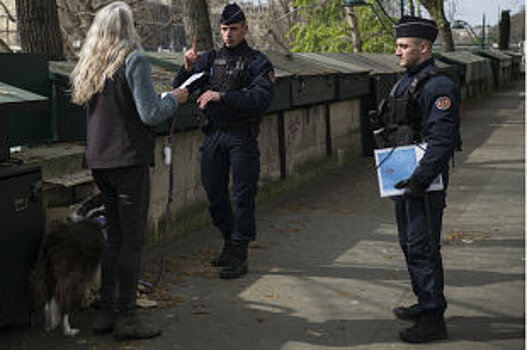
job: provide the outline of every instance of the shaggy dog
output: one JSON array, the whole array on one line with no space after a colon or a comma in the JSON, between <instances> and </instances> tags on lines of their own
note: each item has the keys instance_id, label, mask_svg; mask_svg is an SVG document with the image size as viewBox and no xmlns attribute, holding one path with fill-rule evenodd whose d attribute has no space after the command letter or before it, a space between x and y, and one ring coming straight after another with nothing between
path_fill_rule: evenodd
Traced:
<instances>
[{"instance_id":1,"label":"shaggy dog","mask_svg":"<svg viewBox=\"0 0 527 350\"><path fill-rule=\"evenodd\" d=\"M83 203L79 209L70 216L70 222L62 225L57 229L50 232L45 237L39 257L31 276L34 298L37 309L44 307L45 323L45 328L47 332L54 330L62 323L62 330L64 335L72 336L77 334L79 330L70 327L69 316L72 311L79 307L86 294L88 287L92 285L100 269L100 264L104 240L101 225L92 218L93 211L100 198L94 197Z\"/></svg>"}]
</instances>

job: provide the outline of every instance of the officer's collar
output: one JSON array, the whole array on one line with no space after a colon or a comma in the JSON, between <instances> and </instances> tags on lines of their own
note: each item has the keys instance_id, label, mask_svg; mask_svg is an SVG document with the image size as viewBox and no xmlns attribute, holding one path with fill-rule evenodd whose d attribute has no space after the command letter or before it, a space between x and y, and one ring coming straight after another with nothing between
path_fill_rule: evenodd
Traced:
<instances>
[{"instance_id":1,"label":"officer's collar","mask_svg":"<svg viewBox=\"0 0 527 350\"><path fill-rule=\"evenodd\" d=\"M417 66L412 68L408 68L407 73L411 75L419 72L429 65L433 65L435 62L434 58L431 58L421 63Z\"/></svg>"},{"instance_id":2,"label":"officer's collar","mask_svg":"<svg viewBox=\"0 0 527 350\"><path fill-rule=\"evenodd\" d=\"M248 46L248 44L246 40L244 40L237 45L237 46L230 48L224 45L223 48L227 50L227 52L234 54L240 53L241 52L245 50Z\"/></svg>"}]
</instances>

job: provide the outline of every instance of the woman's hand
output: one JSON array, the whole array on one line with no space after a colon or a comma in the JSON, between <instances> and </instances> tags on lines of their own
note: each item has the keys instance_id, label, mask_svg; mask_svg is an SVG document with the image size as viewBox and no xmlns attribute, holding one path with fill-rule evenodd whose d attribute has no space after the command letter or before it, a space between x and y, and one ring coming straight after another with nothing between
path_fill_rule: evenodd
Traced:
<instances>
[{"instance_id":1,"label":"woman's hand","mask_svg":"<svg viewBox=\"0 0 527 350\"><path fill-rule=\"evenodd\" d=\"M177 88L172 91L172 94L176 96L177 98L178 104L184 104L187 100L189 93L187 89L185 88Z\"/></svg>"}]
</instances>

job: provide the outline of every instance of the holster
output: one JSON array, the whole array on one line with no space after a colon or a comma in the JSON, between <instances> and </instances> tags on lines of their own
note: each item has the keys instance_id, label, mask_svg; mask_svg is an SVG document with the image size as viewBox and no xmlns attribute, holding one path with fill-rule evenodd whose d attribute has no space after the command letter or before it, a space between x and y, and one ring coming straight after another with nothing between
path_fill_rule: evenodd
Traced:
<instances>
[{"instance_id":1,"label":"holster","mask_svg":"<svg viewBox=\"0 0 527 350\"><path fill-rule=\"evenodd\" d=\"M205 111L200 108L197 108L196 115L199 127L202 132L206 134L210 129L211 127L211 123L210 119L205 112Z\"/></svg>"}]
</instances>

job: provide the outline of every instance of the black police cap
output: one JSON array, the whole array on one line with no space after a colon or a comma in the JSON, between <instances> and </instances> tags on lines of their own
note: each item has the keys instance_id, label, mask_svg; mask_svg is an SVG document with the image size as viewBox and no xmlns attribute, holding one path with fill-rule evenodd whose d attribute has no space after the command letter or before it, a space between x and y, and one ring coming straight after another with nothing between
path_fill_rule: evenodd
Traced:
<instances>
[{"instance_id":1,"label":"black police cap","mask_svg":"<svg viewBox=\"0 0 527 350\"><path fill-rule=\"evenodd\" d=\"M235 3L230 3L225 6L220 19L220 23L228 25L245 21L246 18L244 13L240 7Z\"/></svg>"},{"instance_id":2,"label":"black police cap","mask_svg":"<svg viewBox=\"0 0 527 350\"><path fill-rule=\"evenodd\" d=\"M437 25L435 21L418 17L410 16L403 16L398 23L396 27L396 37L398 38L405 37L420 38L428 40L434 42L437 36L438 32Z\"/></svg>"}]
</instances>

